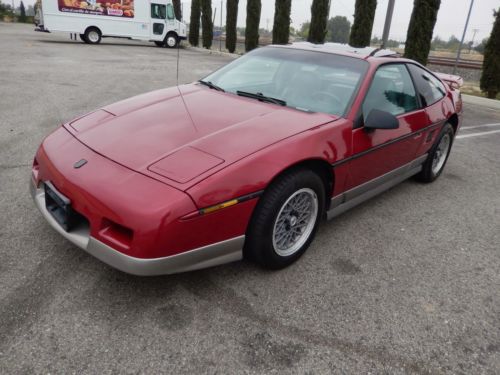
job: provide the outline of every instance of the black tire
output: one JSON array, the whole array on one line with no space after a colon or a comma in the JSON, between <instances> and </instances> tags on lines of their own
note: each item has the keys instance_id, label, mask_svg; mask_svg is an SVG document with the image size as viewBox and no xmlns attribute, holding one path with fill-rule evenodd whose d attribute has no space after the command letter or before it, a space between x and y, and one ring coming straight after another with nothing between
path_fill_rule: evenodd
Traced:
<instances>
[{"instance_id":1,"label":"black tire","mask_svg":"<svg viewBox=\"0 0 500 375\"><path fill-rule=\"evenodd\" d=\"M168 48L175 48L177 47L179 43L179 39L177 34L173 32L169 32L166 36L164 40L164 46L166 46Z\"/></svg>"},{"instance_id":2,"label":"black tire","mask_svg":"<svg viewBox=\"0 0 500 375\"><path fill-rule=\"evenodd\" d=\"M154 41L154 44L158 47L163 47L165 46L165 42L161 41Z\"/></svg>"},{"instance_id":3,"label":"black tire","mask_svg":"<svg viewBox=\"0 0 500 375\"><path fill-rule=\"evenodd\" d=\"M85 43L88 43L87 39L86 39L84 34L79 34L80 40Z\"/></svg>"},{"instance_id":4,"label":"black tire","mask_svg":"<svg viewBox=\"0 0 500 375\"><path fill-rule=\"evenodd\" d=\"M94 27L90 27L86 29L84 36L86 43L91 44L98 44L100 43L102 38L102 34L100 30L98 28Z\"/></svg>"},{"instance_id":5,"label":"black tire","mask_svg":"<svg viewBox=\"0 0 500 375\"><path fill-rule=\"evenodd\" d=\"M313 239L324 213L325 205L325 189L323 181L315 172L305 169L297 169L280 176L267 188L256 207L247 231L244 252L245 258L256 262L265 268L274 269L281 269L293 263L306 251ZM317 201L317 212L312 230L308 236L304 235L305 242L295 251L289 255L279 255L273 242L276 222L287 202L290 198L301 191L311 191L315 193ZM315 217L311 212L310 217Z\"/></svg>"},{"instance_id":6,"label":"black tire","mask_svg":"<svg viewBox=\"0 0 500 375\"><path fill-rule=\"evenodd\" d=\"M433 145L425 162L424 162L422 171L418 173L415 177L418 181L429 183L435 181L441 174L444 169L450 153L453 144L454 136L454 130L450 123L446 123L441 130L438 136L434 145ZM433 163L436 157L439 157L439 147L444 137L449 137L449 147L447 148L445 158L443 164L436 170Z\"/></svg>"}]
</instances>

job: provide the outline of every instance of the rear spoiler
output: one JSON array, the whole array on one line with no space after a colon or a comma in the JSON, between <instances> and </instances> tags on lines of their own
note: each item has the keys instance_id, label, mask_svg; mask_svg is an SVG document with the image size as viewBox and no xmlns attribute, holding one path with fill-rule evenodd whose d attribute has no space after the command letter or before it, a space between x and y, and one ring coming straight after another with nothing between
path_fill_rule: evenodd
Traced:
<instances>
[{"instance_id":1,"label":"rear spoiler","mask_svg":"<svg viewBox=\"0 0 500 375\"><path fill-rule=\"evenodd\" d=\"M454 75L448 74L443 73L433 72L436 76L445 82L453 89L458 89L462 86L463 86L464 81L463 81L462 77Z\"/></svg>"}]
</instances>

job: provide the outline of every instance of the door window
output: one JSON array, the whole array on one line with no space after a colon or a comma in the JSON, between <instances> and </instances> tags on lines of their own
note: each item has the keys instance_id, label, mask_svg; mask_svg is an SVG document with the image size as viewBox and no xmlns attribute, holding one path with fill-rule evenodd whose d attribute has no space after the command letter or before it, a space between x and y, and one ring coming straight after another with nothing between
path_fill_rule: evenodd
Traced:
<instances>
[{"instance_id":1,"label":"door window","mask_svg":"<svg viewBox=\"0 0 500 375\"><path fill-rule=\"evenodd\" d=\"M373 80L366 96L362 107L363 113L363 117L366 119L371 110L376 109L388 112L396 116L405 113L418 109L416 93L410 76L406 67L402 64L389 64L380 67L375 74Z\"/></svg>"},{"instance_id":2,"label":"door window","mask_svg":"<svg viewBox=\"0 0 500 375\"><path fill-rule=\"evenodd\" d=\"M167 19L169 20L171 20L175 19L174 9L172 4L167 4Z\"/></svg>"},{"instance_id":3,"label":"door window","mask_svg":"<svg viewBox=\"0 0 500 375\"><path fill-rule=\"evenodd\" d=\"M446 92L444 85L434 76L430 73L423 69L413 64L408 64L409 69L415 82L423 106L427 107L441 99L445 96Z\"/></svg>"},{"instance_id":4,"label":"door window","mask_svg":"<svg viewBox=\"0 0 500 375\"><path fill-rule=\"evenodd\" d=\"M166 6L164 5L151 3L151 18L156 19L165 19L166 17Z\"/></svg>"}]
</instances>

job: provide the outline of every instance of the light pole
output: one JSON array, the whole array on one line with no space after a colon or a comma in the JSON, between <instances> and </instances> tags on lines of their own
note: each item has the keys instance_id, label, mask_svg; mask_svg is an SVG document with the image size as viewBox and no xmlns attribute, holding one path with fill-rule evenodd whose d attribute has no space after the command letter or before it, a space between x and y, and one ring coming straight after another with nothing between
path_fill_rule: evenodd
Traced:
<instances>
[{"instance_id":1,"label":"light pole","mask_svg":"<svg viewBox=\"0 0 500 375\"><path fill-rule=\"evenodd\" d=\"M453 70L453 74L457 74L456 73L458 62L460 58L461 51L465 37L470 17L474 2L474 0L471 0L470 6L463 32L460 44L458 49L456 58Z\"/></svg>"},{"instance_id":2,"label":"light pole","mask_svg":"<svg viewBox=\"0 0 500 375\"><path fill-rule=\"evenodd\" d=\"M383 49L386 47L389 35L390 28L392 20L393 13L395 2L395 0L389 0L387 10L386 16L383 33L382 42L381 48Z\"/></svg>"}]
</instances>

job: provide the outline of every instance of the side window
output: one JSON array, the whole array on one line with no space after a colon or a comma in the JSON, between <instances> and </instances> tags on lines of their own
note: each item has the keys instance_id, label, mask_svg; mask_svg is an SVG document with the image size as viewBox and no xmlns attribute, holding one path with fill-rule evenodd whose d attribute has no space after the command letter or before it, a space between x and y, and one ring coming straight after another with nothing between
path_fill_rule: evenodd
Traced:
<instances>
[{"instance_id":1,"label":"side window","mask_svg":"<svg viewBox=\"0 0 500 375\"><path fill-rule=\"evenodd\" d=\"M376 109L388 112L394 115L398 115L416 110L418 108L416 92L407 69L403 64L390 64L381 66L376 72L362 106L364 119L366 118L372 109Z\"/></svg>"},{"instance_id":2,"label":"side window","mask_svg":"<svg viewBox=\"0 0 500 375\"><path fill-rule=\"evenodd\" d=\"M172 4L167 4L167 19L171 20L175 19L174 9Z\"/></svg>"},{"instance_id":3,"label":"side window","mask_svg":"<svg viewBox=\"0 0 500 375\"><path fill-rule=\"evenodd\" d=\"M151 18L156 19L165 19L166 17L166 6L164 5L151 3Z\"/></svg>"},{"instance_id":4,"label":"side window","mask_svg":"<svg viewBox=\"0 0 500 375\"><path fill-rule=\"evenodd\" d=\"M446 90L443 84L434 76L430 73L423 69L413 64L408 64L409 69L415 82L423 106L428 106L434 103L443 98L446 94Z\"/></svg>"}]
</instances>

